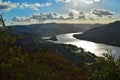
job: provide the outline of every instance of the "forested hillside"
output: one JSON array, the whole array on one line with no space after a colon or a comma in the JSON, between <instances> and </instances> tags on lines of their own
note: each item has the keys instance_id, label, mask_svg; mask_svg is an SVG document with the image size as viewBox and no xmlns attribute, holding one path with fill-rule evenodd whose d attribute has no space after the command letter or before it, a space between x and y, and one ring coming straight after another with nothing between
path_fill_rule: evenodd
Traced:
<instances>
[{"instance_id":1,"label":"forested hillside","mask_svg":"<svg viewBox=\"0 0 120 80\"><path fill-rule=\"evenodd\" d=\"M55 44L46 42L43 40L39 41L39 43L31 39L23 40L27 38L25 38L20 36L13 36L11 33L11 29L7 28L5 28L0 30L0 80L107 80L105 79L112 80L119 80L120 78L120 59L115 59L113 56L105 54L105 57L97 57L93 54L89 52L83 51L85 50L81 48L77 48L76 46L71 45L59 44ZM108 54L109 53L111 54L111 50L110 52L108 50Z\"/></svg>"},{"instance_id":2,"label":"forested hillside","mask_svg":"<svg viewBox=\"0 0 120 80\"><path fill-rule=\"evenodd\" d=\"M29 48L29 51L28 48L26 49L19 45L20 44L16 41L20 39L21 38L11 36L9 32L9 30L0 30L0 80L71 80L85 80L86 78L85 74L83 73L81 73L80 69L70 63L63 57L50 50L41 49L35 50Z\"/></svg>"},{"instance_id":3,"label":"forested hillside","mask_svg":"<svg viewBox=\"0 0 120 80\"><path fill-rule=\"evenodd\" d=\"M14 30L12 31L14 35L22 35L32 37L43 37L56 35L61 34L69 33L84 32L92 28L101 26L103 24L66 24L62 23L64 24L54 23L49 23L45 24L39 24L25 25L18 25L12 26L10 27Z\"/></svg>"},{"instance_id":4,"label":"forested hillside","mask_svg":"<svg viewBox=\"0 0 120 80\"><path fill-rule=\"evenodd\" d=\"M120 46L120 35L119 37L120 31L120 21L115 21L117 22L110 23L105 25L101 27L94 28L87 31L80 35L75 35L73 36L79 39L90 40L90 41L102 43L116 46Z\"/></svg>"}]
</instances>

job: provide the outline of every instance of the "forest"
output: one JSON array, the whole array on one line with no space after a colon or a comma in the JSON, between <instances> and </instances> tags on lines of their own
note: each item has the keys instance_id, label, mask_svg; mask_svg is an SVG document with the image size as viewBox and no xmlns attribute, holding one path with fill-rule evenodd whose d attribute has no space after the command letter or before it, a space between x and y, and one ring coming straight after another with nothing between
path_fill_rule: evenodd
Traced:
<instances>
[{"instance_id":1,"label":"forest","mask_svg":"<svg viewBox=\"0 0 120 80\"><path fill-rule=\"evenodd\" d=\"M83 48L77 48L76 46L63 44L56 44L48 42L45 41L41 39L42 40L38 42L32 38L27 38L21 35L17 36L16 36L11 33L12 31L12 29L8 27L4 27L6 28L0 29L0 80L107 80L105 79L112 80L119 80L120 78L120 58L118 58L116 59L114 55L113 57L111 50L107 50L107 53L105 53L104 52L103 57L98 57L94 55L94 54L90 52L86 52Z\"/></svg>"}]
</instances>

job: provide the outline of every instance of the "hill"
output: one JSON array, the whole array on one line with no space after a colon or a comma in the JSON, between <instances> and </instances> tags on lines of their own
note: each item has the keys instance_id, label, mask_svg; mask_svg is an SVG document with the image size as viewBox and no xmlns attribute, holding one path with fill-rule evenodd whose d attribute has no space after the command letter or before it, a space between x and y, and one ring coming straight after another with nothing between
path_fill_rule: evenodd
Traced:
<instances>
[{"instance_id":1,"label":"hill","mask_svg":"<svg viewBox=\"0 0 120 80\"><path fill-rule=\"evenodd\" d=\"M95 27L98 27L103 24L94 24L96 25L90 24L62 24L52 23L48 23L46 24L39 24L25 25L16 25L11 27L13 30L12 31L14 35L20 35L24 36L22 35L29 37L27 36L32 37L41 37L52 36L60 34L71 33L79 32L83 32L87 30Z\"/></svg>"},{"instance_id":2,"label":"hill","mask_svg":"<svg viewBox=\"0 0 120 80\"><path fill-rule=\"evenodd\" d=\"M90 63L94 61L95 61L96 56L92 54L89 52L85 52L84 49L80 48L77 48L76 46L60 44L46 43L48 42L42 41L42 40L36 43L37 42L32 42L33 41L32 39L28 39L26 40L22 39L17 36L13 36L11 33L11 30L3 28L5 29L1 30L0 31L0 80L86 80L87 75L84 72L83 65L84 67L85 63ZM30 40L31 42L29 42Z\"/></svg>"},{"instance_id":3,"label":"hill","mask_svg":"<svg viewBox=\"0 0 120 80\"><path fill-rule=\"evenodd\" d=\"M120 76L120 68L119 70L120 59L116 59L110 55L105 55L105 57L97 57L93 54L89 52L87 52L83 49L82 48L78 48L75 46L71 45L59 44L55 44L47 42L46 42L43 40L36 42L35 42L31 39L33 38L25 40L18 36L13 36L10 29L6 27L2 30L0 30L0 80L93 80L102 79L107 80L105 79L112 80L113 80L115 76L117 78L114 80L118 80L120 79L119 74Z\"/></svg>"},{"instance_id":4,"label":"hill","mask_svg":"<svg viewBox=\"0 0 120 80\"><path fill-rule=\"evenodd\" d=\"M1 59L0 66L0 79L3 80L86 80L85 74L80 71L80 69L73 65L69 63L66 59L59 55L57 55L53 52L49 51L37 51L33 53L33 52L26 51L22 51L22 50L16 48L16 49L12 47L13 48L10 48L8 52L4 52L0 53L0 61ZM0 51L2 51L1 49ZM15 50L17 51L14 51Z\"/></svg>"},{"instance_id":5,"label":"hill","mask_svg":"<svg viewBox=\"0 0 120 80\"><path fill-rule=\"evenodd\" d=\"M107 44L109 45L120 46L120 35L119 37L120 31L120 21L116 21L116 22L111 23L103 26L101 27L91 29L87 31L80 35L75 35L73 36L79 39L87 40L91 41L96 42Z\"/></svg>"}]
</instances>

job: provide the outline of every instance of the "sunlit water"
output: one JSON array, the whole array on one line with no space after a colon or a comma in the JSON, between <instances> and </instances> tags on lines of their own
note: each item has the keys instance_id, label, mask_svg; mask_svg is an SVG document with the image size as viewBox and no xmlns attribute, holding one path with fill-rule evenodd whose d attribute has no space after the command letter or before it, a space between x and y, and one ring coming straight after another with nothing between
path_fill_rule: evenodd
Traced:
<instances>
[{"instance_id":1,"label":"sunlit water","mask_svg":"<svg viewBox=\"0 0 120 80\"><path fill-rule=\"evenodd\" d=\"M66 34L56 35L56 36L58 40L57 41L53 41L49 40L50 42L59 43L70 44L78 46L76 47L81 47L85 49L86 51L90 51L91 52L96 54L94 55L100 56L104 53L106 53L108 48L108 50L112 50L112 53L114 53L114 55L118 56L116 57L120 56L120 47L117 47L104 44L97 43L89 41L84 40L80 40L73 37L74 34L83 34L81 33L70 33Z\"/></svg>"}]
</instances>

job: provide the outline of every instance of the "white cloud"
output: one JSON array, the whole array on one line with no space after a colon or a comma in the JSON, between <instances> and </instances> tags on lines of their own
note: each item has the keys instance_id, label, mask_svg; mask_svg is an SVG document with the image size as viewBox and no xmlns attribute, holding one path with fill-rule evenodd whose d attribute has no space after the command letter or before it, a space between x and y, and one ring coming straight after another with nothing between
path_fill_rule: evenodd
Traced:
<instances>
[{"instance_id":1,"label":"white cloud","mask_svg":"<svg viewBox=\"0 0 120 80\"><path fill-rule=\"evenodd\" d=\"M74 13L70 12L68 15L68 18L66 19L74 19Z\"/></svg>"},{"instance_id":2,"label":"white cloud","mask_svg":"<svg viewBox=\"0 0 120 80\"><path fill-rule=\"evenodd\" d=\"M83 2L87 4L91 4L96 2L100 2L102 0L80 0Z\"/></svg>"},{"instance_id":3,"label":"white cloud","mask_svg":"<svg viewBox=\"0 0 120 80\"><path fill-rule=\"evenodd\" d=\"M69 3L71 0L54 0L57 2Z\"/></svg>"},{"instance_id":4,"label":"white cloud","mask_svg":"<svg viewBox=\"0 0 120 80\"><path fill-rule=\"evenodd\" d=\"M79 14L78 19L82 19L83 20L87 19L87 13L83 11L79 11Z\"/></svg>"},{"instance_id":5,"label":"white cloud","mask_svg":"<svg viewBox=\"0 0 120 80\"><path fill-rule=\"evenodd\" d=\"M68 19L76 19L83 20L87 19L87 13L83 11L81 11L74 9L69 9Z\"/></svg>"},{"instance_id":6,"label":"white cloud","mask_svg":"<svg viewBox=\"0 0 120 80\"><path fill-rule=\"evenodd\" d=\"M1 10L5 10L9 11L10 10L17 7L18 5L19 7L19 3L13 3L9 1L2 2L4 1L0 0L0 8Z\"/></svg>"},{"instance_id":7,"label":"white cloud","mask_svg":"<svg viewBox=\"0 0 120 80\"><path fill-rule=\"evenodd\" d=\"M39 7L49 6L53 3L48 3L42 4L38 3L30 4L26 3L22 3L20 6L20 8L24 8L22 9L27 8L29 8L34 10L39 11Z\"/></svg>"},{"instance_id":8,"label":"white cloud","mask_svg":"<svg viewBox=\"0 0 120 80\"><path fill-rule=\"evenodd\" d=\"M35 14L34 14L28 17L20 17L16 16L12 18L12 21L15 22L28 22L33 21L42 22L48 20L64 20L65 19L64 15L60 15L56 13L50 13L46 14L48 13L41 13L43 12Z\"/></svg>"},{"instance_id":9,"label":"white cloud","mask_svg":"<svg viewBox=\"0 0 120 80\"><path fill-rule=\"evenodd\" d=\"M13 17L12 21L15 22L30 22L31 23L36 22L40 23L38 22L48 22L48 21L50 22L55 21L53 22L57 22L64 21L62 22L69 20L69 21L76 20L80 20L78 21L82 20L80 21L85 20L85 21L88 20L101 20L108 19L112 19L114 14L112 14L114 13L108 10L100 9L93 9L89 12L81 11L74 9L69 9L69 10L68 14L64 14L63 16L63 14L53 13L42 13L44 12L34 14L30 16L26 17L15 17L17 16Z\"/></svg>"},{"instance_id":10,"label":"white cloud","mask_svg":"<svg viewBox=\"0 0 120 80\"><path fill-rule=\"evenodd\" d=\"M93 9L89 12L81 11L74 9L69 9L68 19L74 19L78 20L76 19L83 20L95 20L108 19L112 19L113 18L115 13L111 11L103 9Z\"/></svg>"},{"instance_id":11,"label":"white cloud","mask_svg":"<svg viewBox=\"0 0 120 80\"><path fill-rule=\"evenodd\" d=\"M9 1L4 1L4 2L1 0L0 1L0 9L3 10L7 10L8 11L14 8L18 7L19 8L24 8L22 9L27 8L29 8L33 10L39 11L39 7L43 7L52 5L52 3L47 3L43 4L37 3L29 4L25 2L26 3L20 3L22 4L18 3L14 3Z\"/></svg>"},{"instance_id":12,"label":"white cloud","mask_svg":"<svg viewBox=\"0 0 120 80\"><path fill-rule=\"evenodd\" d=\"M31 21L31 18L29 17L22 17L14 16L12 19L12 21L19 22L27 22Z\"/></svg>"},{"instance_id":13,"label":"white cloud","mask_svg":"<svg viewBox=\"0 0 120 80\"><path fill-rule=\"evenodd\" d=\"M56 13L39 13L38 14L34 14L30 17L33 19L40 20L56 20L64 18L65 17Z\"/></svg>"},{"instance_id":14,"label":"white cloud","mask_svg":"<svg viewBox=\"0 0 120 80\"><path fill-rule=\"evenodd\" d=\"M92 8L91 13L97 16L98 17L111 16L115 15L114 14L114 12L108 10L100 9L93 9Z\"/></svg>"},{"instance_id":15,"label":"white cloud","mask_svg":"<svg viewBox=\"0 0 120 80\"><path fill-rule=\"evenodd\" d=\"M79 11L75 9L69 9L69 16L68 14L69 19L73 19L78 17L79 15Z\"/></svg>"},{"instance_id":16,"label":"white cloud","mask_svg":"<svg viewBox=\"0 0 120 80\"><path fill-rule=\"evenodd\" d=\"M90 4L102 1L100 0L54 0L57 2L70 3L74 3L75 4L81 2L82 2L86 4Z\"/></svg>"},{"instance_id":17,"label":"white cloud","mask_svg":"<svg viewBox=\"0 0 120 80\"><path fill-rule=\"evenodd\" d=\"M41 5L43 6L49 6L53 4L51 3L47 3L45 4Z\"/></svg>"},{"instance_id":18,"label":"white cloud","mask_svg":"<svg viewBox=\"0 0 120 80\"><path fill-rule=\"evenodd\" d=\"M79 14L79 11L75 9L69 9L69 13L70 12L74 13Z\"/></svg>"}]
</instances>

